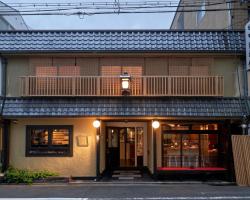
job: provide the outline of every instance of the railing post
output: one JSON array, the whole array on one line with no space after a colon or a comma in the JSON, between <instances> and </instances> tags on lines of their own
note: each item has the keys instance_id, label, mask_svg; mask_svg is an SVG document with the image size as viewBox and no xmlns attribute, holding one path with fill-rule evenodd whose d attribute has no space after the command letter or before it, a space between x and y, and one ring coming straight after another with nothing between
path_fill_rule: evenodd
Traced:
<instances>
[{"instance_id":1,"label":"railing post","mask_svg":"<svg viewBox=\"0 0 250 200\"><path fill-rule=\"evenodd\" d=\"M76 93L76 78L74 77L72 77L72 95L74 95L75 97Z\"/></svg>"},{"instance_id":2,"label":"railing post","mask_svg":"<svg viewBox=\"0 0 250 200\"><path fill-rule=\"evenodd\" d=\"M97 82L97 89L96 87L97 91L95 92L97 92L97 96L100 96L101 94L101 82L100 78L101 78L99 75L96 79L98 80L96 80Z\"/></svg>"},{"instance_id":3,"label":"railing post","mask_svg":"<svg viewBox=\"0 0 250 200\"><path fill-rule=\"evenodd\" d=\"M171 89L172 87L171 82L171 78L173 77L168 76L167 79L168 85L168 89L167 93L169 96L172 95Z\"/></svg>"},{"instance_id":4,"label":"railing post","mask_svg":"<svg viewBox=\"0 0 250 200\"><path fill-rule=\"evenodd\" d=\"M217 97L219 92L218 89L219 85L218 82L219 84L218 79L220 77L216 76L215 79L215 87L216 85L215 90L215 94Z\"/></svg>"},{"instance_id":5,"label":"railing post","mask_svg":"<svg viewBox=\"0 0 250 200\"><path fill-rule=\"evenodd\" d=\"M25 96L29 96L29 77L25 77Z\"/></svg>"},{"instance_id":6,"label":"railing post","mask_svg":"<svg viewBox=\"0 0 250 200\"><path fill-rule=\"evenodd\" d=\"M147 77L143 77L143 96L147 96Z\"/></svg>"}]
</instances>

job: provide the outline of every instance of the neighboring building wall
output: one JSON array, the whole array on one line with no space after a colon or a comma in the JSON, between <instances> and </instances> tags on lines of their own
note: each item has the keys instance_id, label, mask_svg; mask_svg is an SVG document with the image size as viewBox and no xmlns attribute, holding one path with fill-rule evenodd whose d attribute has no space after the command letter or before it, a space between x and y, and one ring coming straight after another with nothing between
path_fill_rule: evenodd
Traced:
<instances>
[{"instance_id":1,"label":"neighboring building wall","mask_svg":"<svg viewBox=\"0 0 250 200\"><path fill-rule=\"evenodd\" d=\"M244 10L246 11L238 10L233 10L232 12L231 10L232 24L232 28L235 29L244 29L246 24L250 19L250 10ZM242 8L246 9L250 9L250 2L248 3L240 3L240 1L239 1L231 6L236 9Z\"/></svg>"},{"instance_id":2,"label":"neighboring building wall","mask_svg":"<svg viewBox=\"0 0 250 200\"><path fill-rule=\"evenodd\" d=\"M197 0L193 1L184 1L182 0L178 9L179 11L191 9L204 10L202 9L208 10L219 9L222 11L210 11L188 12L177 12L174 18L170 29L232 29L230 28L237 29L243 29L245 24L249 21L248 10L222 10L227 8L236 9L240 9L242 8L247 9L250 3L240 3L240 0L236 3L226 3L208 6L202 6L202 1ZM186 4L191 4L193 3L199 5L201 2L200 7L195 8L185 7ZM203 3L205 2L206 5L209 3L216 3L216 1L212 1L204 0ZM182 25L182 20L184 22Z\"/></svg>"},{"instance_id":3,"label":"neighboring building wall","mask_svg":"<svg viewBox=\"0 0 250 200\"><path fill-rule=\"evenodd\" d=\"M24 20L18 11L15 9L0 1L0 5L2 13L3 12L11 12L11 14L17 14L15 15L1 15L0 18L0 30L28 30L28 26L26 24Z\"/></svg>"},{"instance_id":4,"label":"neighboring building wall","mask_svg":"<svg viewBox=\"0 0 250 200\"><path fill-rule=\"evenodd\" d=\"M0 17L0 30L14 30L12 26L2 17Z\"/></svg>"},{"instance_id":5,"label":"neighboring building wall","mask_svg":"<svg viewBox=\"0 0 250 200\"><path fill-rule=\"evenodd\" d=\"M94 119L86 118L67 118L61 119L55 118L51 119L43 119L41 118L37 119L31 118L33 119L18 119L17 124L11 123L10 146L10 165L14 167L22 169L43 170L47 170L59 173L60 176L74 176L76 177L81 176L92 177L96 176L96 130L93 126L92 123ZM26 141L26 125L73 125L73 157L25 157ZM82 147L78 146L77 140L77 136L88 136L88 147Z\"/></svg>"},{"instance_id":6,"label":"neighboring building wall","mask_svg":"<svg viewBox=\"0 0 250 200\"><path fill-rule=\"evenodd\" d=\"M71 57L67 58L37 57L33 58L25 57L8 57L7 76L7 96L20 96L19 80L19 76L35 76L35 66L73 66L75 65L80 66L80 75L85 76L91 76L100 75L100 70L101 66L143 66L143 75L178 75L178 73L189 75L200 75L198 74L193 74L197 66L201 68L203 67L208 68L207 74L213 76L219 75L224 77L225 85L231 87L225 87L225 96L237 96L239 93L238 81L236 78L237 67L240 67L239 73L243 73L243 71L240 59L235 56L212 56L208 57L202 56L170 56L172 57L164 56L157 57L123 57L95 58ZM186 70L187 74L184 73L184 67Z\"/></svg>"}]
</instances>

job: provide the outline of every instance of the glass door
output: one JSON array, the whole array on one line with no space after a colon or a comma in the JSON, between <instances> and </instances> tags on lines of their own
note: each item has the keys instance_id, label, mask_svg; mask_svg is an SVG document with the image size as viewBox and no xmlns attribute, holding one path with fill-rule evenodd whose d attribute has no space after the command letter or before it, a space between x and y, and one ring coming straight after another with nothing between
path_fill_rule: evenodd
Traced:
<instances>
[{"instance_id":1,"label":"glass door","mask_svg":"<svg viewBox=\"0 0 250 200\"><path fill-rule=\"evenodd\" d=\"M119 167L119 131L121 131L117 128L108 128L107 131L107 140L106 159L107 168L110 169L115 169Z\"/></svg>"},{"instance_id":2,"label":"glass door","mask_svg":"<svg viewBox=\"0 0 250 200\"><path fill-rule=\"evenodd\" d=\"M134 167L135 165L135 128L124 128L120 129L120 167Z\"/></svg>"},{"instance_id":3,"label":"glass door","mask_svg":"<svg viewBox=\"0 0 250 200\"><path fill-rule=\"evenodd\" d=\"M106 155L106 159L107 169L116 169L120 167L126 168L133 167L142 167L143 165L144 141L144 131L142 127L108 127L107 130L107 134Z\"/></svg>"}]
</instances>

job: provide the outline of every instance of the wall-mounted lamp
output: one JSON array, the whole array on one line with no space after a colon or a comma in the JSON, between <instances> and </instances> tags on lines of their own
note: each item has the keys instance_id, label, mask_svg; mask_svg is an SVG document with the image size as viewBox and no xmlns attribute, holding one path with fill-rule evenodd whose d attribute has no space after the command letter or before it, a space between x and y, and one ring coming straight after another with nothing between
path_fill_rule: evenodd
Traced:
<instances>
[{"instance_id":1,"label":"wall-mounted lamp","mask_svg":"<svg viewBox=\"0 0 250 200\"><path fill-rule=\"evenodd\" d=\"M152 122L152 126L154 129L158 129L160 126L160 125L159 121L155 120Z\"/></svg>"},{"instance_id":2,"label":"wall-mounted lamp","mask_svg":"<svg viewBox=\"0 0 250 200\"><path fill-rule=\"evenodd\" d=\"M246 115L244 115L242 120L242 124L240 125L242 129L243 135L247 135L248 133L248 129L247 131L248 125L247 120L248 122L248 120Z\"/></svg>"},{"instance_id":3,"label":"wall-mounted lamp","mask_svg":"<svg viewBox=\"0 0 250 200\"><path fill-rule=\"evenodd\" d=\"M131 76L126 72L124 72L121 76L120 74L121 83L121 87L122 95L129 95L130 93L130 88Z\"/></svg>"},{"instance_id":4,"label":"wall-mounted lamp","mask_svg":"<svg viewBox=\"0 0 250 200\"><path fill-rule=\"evenodd\" d=\"M93 126L96 128L99 128L101 124L102 123L98 120L96 120L93 122Z\"/></svg>"}]
</instances>

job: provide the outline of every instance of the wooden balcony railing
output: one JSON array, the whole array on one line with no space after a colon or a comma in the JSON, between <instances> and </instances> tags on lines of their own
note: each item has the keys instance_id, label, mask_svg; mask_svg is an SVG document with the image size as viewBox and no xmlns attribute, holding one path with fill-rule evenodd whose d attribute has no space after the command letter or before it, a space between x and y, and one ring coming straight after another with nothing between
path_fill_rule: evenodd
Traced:
<instances>
[{"instance_id":1,"label":"wooden balcony railing","mask_svg":"<svg viewBox=\"0 0 250 200\"><path fill-rule=\"evenodd\" d=\"M121 86L120 77L89 76L76 76L72 77L68 76L50 76L46 77L38 76L26 76L24 77L20 77L21 96L121 96ZM141 77L132 77L131 80L130 95L133 96L224 96L224 78L221 76L143 76Z\"/></svg>"}]
</instances>

